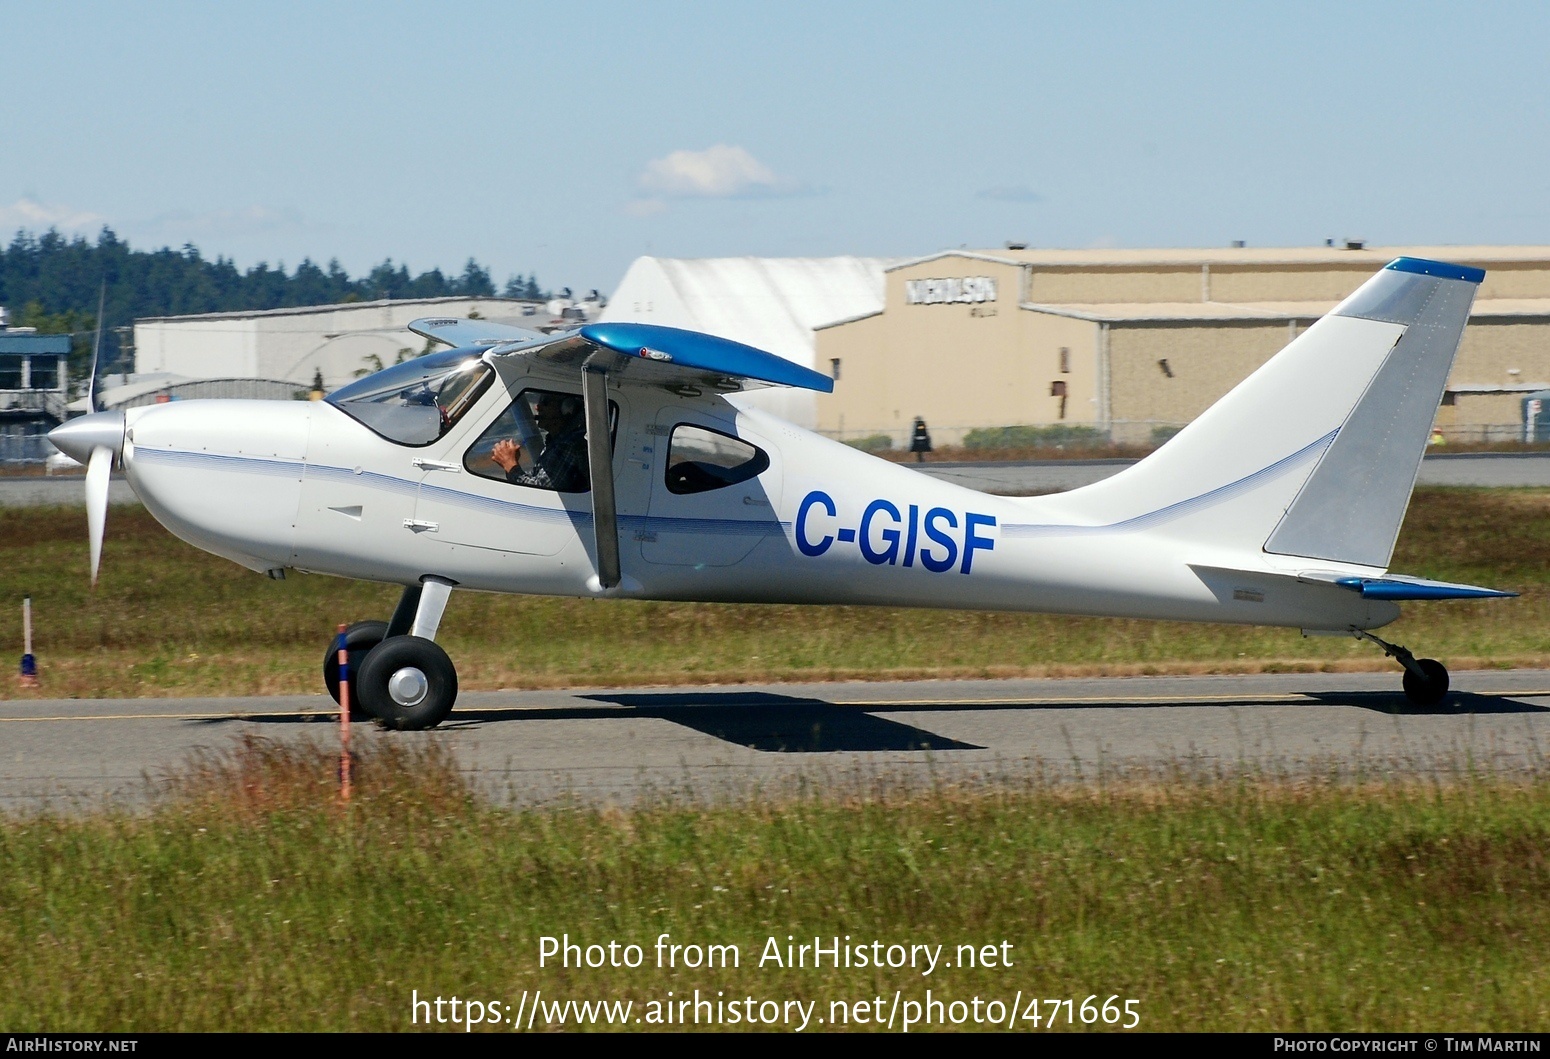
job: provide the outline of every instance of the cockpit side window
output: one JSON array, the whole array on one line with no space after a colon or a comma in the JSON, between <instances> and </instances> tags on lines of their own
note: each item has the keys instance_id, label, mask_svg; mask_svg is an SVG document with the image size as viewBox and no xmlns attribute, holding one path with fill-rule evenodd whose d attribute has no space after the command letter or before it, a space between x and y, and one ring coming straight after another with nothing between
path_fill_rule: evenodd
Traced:
<instances>
[{"instance_id":1,"label":"cockpit side window","mask_svg":"<svg viewBox=\"0 0 1550 1059\"><path fill-rule=\"evenodd\" d=\"M719 489L752 479L770 467L770 457L761 449L735 437L692 424L678 424L672 431L669 448L666 484L670 492L682 495Z\"/></svg>"},{"instance_id":2,"label":"cockpit side window","mask_svg":"<svg viewBox=\"0 0 1550 1059\"><path fill-rule=\"evenodd\" d=\"M326 400L378 434L399 444L418 447L430 444L446 434L488 389L496 373L479 354L459 349L423 356L375 373L332 393Z\"/></svg>"},{"instance_id":3,"label":"cockpit side window","mask_svg":"<svg viewBox=\"0 0 1550 1059\"><path fill-rule=\"evenodd\" d=\"M522 486L572 493L584 493L590 490L584 404L580 394L530 389L521 391L508 409L486 428L465 454L463 465L469 473ZM609 401L610 438L617 429L618 405Z\"/></svg>"}]
</instances>

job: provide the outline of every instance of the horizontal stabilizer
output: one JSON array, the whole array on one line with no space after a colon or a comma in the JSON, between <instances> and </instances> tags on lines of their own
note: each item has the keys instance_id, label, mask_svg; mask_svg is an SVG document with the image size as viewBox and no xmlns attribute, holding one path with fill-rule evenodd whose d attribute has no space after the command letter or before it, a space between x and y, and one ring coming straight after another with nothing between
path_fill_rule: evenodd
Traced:
<instances>
[{"instance_id":1,"label":"horizontal stabilizer","mask_svg":"<svg viewBox=\"0 0 1550 1059\"><path fill-rule=\"evenodd\" d=\"M426 338L446 343L456 348L486 346L514 342L529 342L547 337L542 332L486 320L438 317L417 319L408 324L409 330Z\"/></svg>"},{"instance_id":2,"label":"horizontal stabilizer","mask_svg":"<svg viewBox=\"0 0 1550 1059\"><path fill-rule=\"evenodd\" d=\"M1360 594L1363 598L1396 601L1495 598L1515 598L1518 593L1461 584L1443 582L1402 575L1387 574L1381 577L1365 577L1330 575L1327 579L1338 586ZM1327 580L1319 575L1302 575L1304 580Z\"/></svg>"}]
</instances>

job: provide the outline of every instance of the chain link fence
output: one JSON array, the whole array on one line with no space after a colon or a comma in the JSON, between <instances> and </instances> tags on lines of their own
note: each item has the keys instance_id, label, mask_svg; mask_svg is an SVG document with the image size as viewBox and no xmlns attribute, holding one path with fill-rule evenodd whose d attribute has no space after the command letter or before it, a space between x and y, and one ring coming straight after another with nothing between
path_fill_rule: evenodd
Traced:
<instances>
[{"instance_id":1,"label":"chain link fence","mask_svg":"<svg viewBox=\"0 0 1550 1059\"><path fill-rule=\"evenodd\" d=\"M66 415L63 396L52 392L0 392L0 418L8 413L28 412L45 414L52 422L5 423L0 419L0 469L24 470L34 466L41 471L49 459L60 454L45 435L54 423L65 421ZM109 404L110 408L123 409L184 400L209 399L307 400L311 396L310 387L283 380L229 378L179 382Z\"/></svg>"},{"instance_id":2,"label":"chain link fence","mask_svg":"<svg viewBox=\"0 0 1550 1059\"><path fill-rule=\"evenodd\" d=\"M1070 451L1101 450L1119 447L1155 449L1188 424L1153 420L1115 421L1108 428L1079 424L1019 425L996 427L927 424L933 450L949 448L988 454L1018 450L1049 449ZM1452 424L1435 428L1430 441L1434 449L1451 444L1457 446L1545 444L1546 438L1533 436L1523 422L1484 424ZM869 452L909 452L912 426L819 432L835 440Z\"/></svg>"},{"instance_id":3,"label":"chain link fence","mask_svg":"<svg viewBox=\"0 0 1550 1059\"><path fill-rule=\"evenodd\" d=\"M238 378L220 379L194 380L172 384L111 405L115 408L130 408L181 400L210 399L308 400L311 387L281 380Z\"/></svg>"}]
</instances>

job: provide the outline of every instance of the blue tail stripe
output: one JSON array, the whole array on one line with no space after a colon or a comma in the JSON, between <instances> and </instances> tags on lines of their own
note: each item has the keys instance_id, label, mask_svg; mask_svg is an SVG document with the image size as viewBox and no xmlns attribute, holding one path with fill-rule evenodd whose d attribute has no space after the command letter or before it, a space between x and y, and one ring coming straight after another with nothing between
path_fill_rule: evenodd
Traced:
<instances>
[{"instance_id":1,"label":"blue tail stripe","mask_svg":"<svg viewBox=\"0 0 1550 1059\"><path fill-rule=\"evenodd\" d=\"M1483 282L1486 272L1481 268L1416 258L1399 257L1385 267L1390 270L1399 271L1434 277L1466 281L1476 284Z\"/></svg>"}]
</instances>

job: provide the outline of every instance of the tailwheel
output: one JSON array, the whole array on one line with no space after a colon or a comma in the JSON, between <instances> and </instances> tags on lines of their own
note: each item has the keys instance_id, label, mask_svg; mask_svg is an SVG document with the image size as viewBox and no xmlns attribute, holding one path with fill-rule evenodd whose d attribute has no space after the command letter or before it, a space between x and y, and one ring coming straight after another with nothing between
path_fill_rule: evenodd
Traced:
<instances>
[{"instance_id":1,"label":"tailwheel","mask_svg":"<svg viewBox=\"0 0 1550 1059\"><path fill-rule=\"evenodd\" d=\"M453 708L459 688L455 667L443 649L432 640L412 635L388 637L367 654L354 685L363 707L385 727L405 731L429 729L440 723Z\"/></svg>"},{"instance_id":2,"label":"tailwheel","mask_svg":"<svg viewBox=\"0 0 1550 1059\"><path fill-rule=\"evenodd\" d=\"M1417 706L1430 707L1439 704L1444 698L1449 688L1449 675L1445 665L1434 659L1420 659L1415 662L1415 670L1407 667L1403 677L1403 688L1408 699Z\"/></svg>"},{"instance_id":3,"label":"tailwheel","mask_svg":"<svg viewBox=\"0 0 1550 1059\"><path fill-rule=\"evenodd\" d=\"M370 716L363 707L357 690L359 675L366 655L386 638L389 623L375 620L355 622L347 628L345 634L351 678L351 720L369 720ZM337 704L340 700L340 689L337 638L331 638L323 663L323 679L328 691Z\"/></svg>"},{"instance_id":4,"label":"tailwheel","mask_svg":"<svg viewBox=\"0 0 1550 1059\"><path fill-rule=\"evenodd\" d=\"M1415 706L1432 707L1442 703L1449 689L1449 675L1445 666L1436 659L1418 659L1405 647L1387 642L1364 630L1352 628L1352 633L1356 638L1370 641L1381 647L1388 656L1396 659L1404 669L1402 684L1406 696Z\"/></svg>"}]
</instances>

